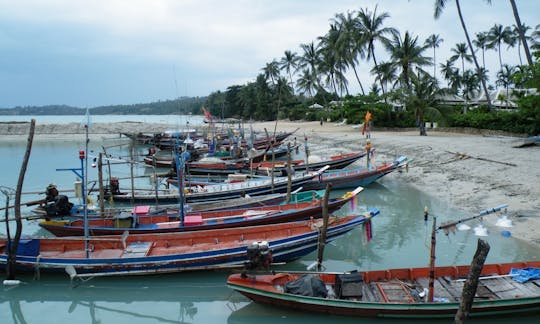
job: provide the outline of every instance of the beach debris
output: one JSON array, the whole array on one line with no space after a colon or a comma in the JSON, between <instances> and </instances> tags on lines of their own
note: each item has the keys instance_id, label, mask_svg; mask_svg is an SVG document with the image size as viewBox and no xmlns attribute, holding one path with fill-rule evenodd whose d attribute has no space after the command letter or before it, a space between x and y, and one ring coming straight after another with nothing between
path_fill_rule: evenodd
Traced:
<instances>
[{"instance_id":1,"label":"beach debris","mask_svg":"<svg viewBox=\"0 0 540 324\"><path fill-rule=\"evenodd\" d=\"M479 157L471 156L466 153L457 152L445 151L445 152L456 155L455 156L455 158L449 161L443 163L441 164L453 162L455 161L469 159L469 158L484 161L490 162L497 163L510 166L517 166L516 164L507 162L498 161L481 157Z\"/></svg>"}]
</instances>

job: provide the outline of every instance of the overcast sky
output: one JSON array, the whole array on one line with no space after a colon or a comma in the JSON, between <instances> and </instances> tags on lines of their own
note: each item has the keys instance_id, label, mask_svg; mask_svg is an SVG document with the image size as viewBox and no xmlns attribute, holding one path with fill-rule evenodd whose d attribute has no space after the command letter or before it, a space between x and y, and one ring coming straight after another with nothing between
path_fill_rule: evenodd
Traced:
<instances>
[{"instance_id":1,"label":"overcast sky","mask_svg":"<svg viewBox=\"0 0 540 324\"><path fill-rule=\"evenodd\" d=\"M140 103L171 99L181 96L204 96L232 85L242 85L254 80L266 63L282 57L285 49L301 54L300 44L311 42L328 31L329 22L336 14L366 8L372 11L378 3L378 12L387 11L390 15L385 24L399 29L403 33L407 30L418 36L422 43L432 33L438 34L445 40L437 52L437 64L450 56L450 48L465 40L453 0L447 0L447 7L438 21L433 18L434 0L324 0L91 0L0 0L0 108L35 105L64 104L81 107ZM471 36L480 31L486 31L496 23L507 26L514 24L511 7L508 0L492 0L491 6L482 0L461 0L464 16ZM540 0L516 0L523 23L534 28L540 21ZM499 69L497 52L489 51L487 69L494 73ZM369 72L372 63L360 66L361 79L368 85L374 81ZM503 51L503 62L517 64L517 50ZM353 92L358 92L355 81L351 77L350 82ZM381 51L381 60L386 55Z\"/></svg>"}]
</instances>

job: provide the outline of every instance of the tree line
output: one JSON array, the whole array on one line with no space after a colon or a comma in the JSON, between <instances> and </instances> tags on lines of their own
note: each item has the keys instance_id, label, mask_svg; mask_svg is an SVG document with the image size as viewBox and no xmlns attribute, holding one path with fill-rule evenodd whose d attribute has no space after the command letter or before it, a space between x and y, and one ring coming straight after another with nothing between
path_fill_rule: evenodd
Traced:
<instances>
[{"instance_id":1,"label":"tree line","mask_svg":"<svg viewBox=\"0 0 540 324\"><path fill-rule=\"evenodd\" d=\"M497 122L486 125L486 121L502 116L503 112L495 112L493 101L506 98L491 98L491 90L517 88L540 88L540 24L533 29L521 22L515 1L509 1L516 23L510 27L496 23L488 30L476 34L474 39L469 35L459 0L455 0L465 40L454 45L451 56L437 65L436 51L444 40L436 33L423 40L410 31L401 32L396 28L389 25L390 14L374 9L364 8L337 14L331 19L327 33L310 42L299 45L300 53L286 49L281 58L276 58L263 66L254 81L241 85L231 85L224 91L210 93L205 104L213 115L225 118L230 117L259 120L272 120L277 118L302 119L346 119L350 122L361 122L367 110L376 110L373 119L378 126L419 127L421 134L425 134L423 127L426 118L451 126L502 127L506 130L529 133L540 132L540 121L534 108L540 100L527 98L524 103L518 102L519 108L524 107L523 116L513 115L527 124L516 127L505 122L510 117L502 117ZM467 117L459 116L468 111L468 103L458 107L444 105L441 99L446 95L457 95L471 103L483 95L482 105L471 105L479 113L491 113L490 117L469 117L479 119L467 124ZM498 56L500 70L496 74L496 80L489 80L489 73L485 66L485 56L491 53ZM516 49L521 63L514 66L504 63L502 52ZM435 0L434 19L440 18L445 8L447 1ZM372 80L372 84L363 84L359 75L359 66L364 70L369 69ZM327 110L315 110L307 108L314 103L322 104ZM351 82L358 83L359 94L351 94ZM377 54L383 49L386 56L383 60ZM444 82L439 82L438 72ZM481 54L482 62L476 59Z\"/></svg>"},{"instance_id":2,"label":"tree line","mask_svg":"<svg viewBox=\"0 0 540 324\"><path fill-rule=\"evenodd\" d=\"M201 114L201 108L206 100L206 97L183 97L176 99L166 100L150 103L143 103L128 105L119 105L101 106L88 109L92 115L142 115L146 114L151 115L172 115L177 114L181 115L190 114ZM31 106L8 108L0 109L0 115L84 115L86 112L86 108L75 107L66 105L48 105L44 106Z\"/></svg>"}]
</instances>

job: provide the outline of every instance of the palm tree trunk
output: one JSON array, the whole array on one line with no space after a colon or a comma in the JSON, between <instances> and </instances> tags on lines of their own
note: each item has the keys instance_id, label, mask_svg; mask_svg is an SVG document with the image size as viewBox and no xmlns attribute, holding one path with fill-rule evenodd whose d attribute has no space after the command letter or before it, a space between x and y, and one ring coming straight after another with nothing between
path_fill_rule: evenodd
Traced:
<instances>
[{"instance_id":1,"label":"palm tree trunk","mask_svg":"<svg viewBox=\"0 0 540 324\"><path fill-rule=\"evenodd\" d=\"M502 58L501 48L499 47L501 47L501 43L499 41L498 46L498 52L500 53L498 53L501 71L502 71L503 67Z\"/></svg>"},{"instance_id":2,"label":"palm tree trunk","mask_svg":"<svg viewBox=\"0 0 540 324\"><path fill-rule=\"evenodd\" d=\"M473 60L475 64L477 71L478 76L480 76L480 67L477 60L472 43L469 36L462 14L460 5L459 0L456 0L456 5L461 24L463 29L470 49L472 54ZM491 100L487 88L485 80L481 77L481 82L487 102L488 110L491 110L492 108Z\"/></svg>"},{"instance_id":3,"label":"palm tree trunk","mask_svg":"<svg viewBox=\"0 0 540 324\"><path fill-rule=\"evenodd\" d=\"M375 47L371 46L371 51L375 67L376 71L379 71L378 65L376 59L374 52L374 48ZM382 90L385 102L386 104L387 100L386 96L386 92L385 90L381 79L379 74L379 82L381 86L381 90Z\"/></svg>"},{"instance_id":4,"label":"palm tree trunk","mask_svg":"<svg viewBox=\"0 0 540 324\"><path fill-rule=\"evenodd\" d=\"M354 65L352 65L354 73L358 83L359 83L360 88L363 96L364 94L365 96L365 92L362 84L360 80L356 69Z\"/></svg>"},{"instance_id":5,"label":"palm tree trunk","mask_svg":"<svg viewBox=\"0 0 540 324\"><path fill-rule=\"evenodd\" d=\"M512 8L514 17L517 25L520 38L522 46L523 46L529 66L532 67L533 63L532 59L526 39L523 30L518 10L516 5L515 0L510 0L510 1Z\"/></svg>"},{"instance_id":6,"label":"palm tree trunk","mask_svg":"<svg viewBox=\"0 0 540 324\"><path fill-rule=\"evenodd\" d=\"M433 63L434 67L433 78L436 79L436 66L435 45L433 47Z\"/></svg>"}]
</instances>

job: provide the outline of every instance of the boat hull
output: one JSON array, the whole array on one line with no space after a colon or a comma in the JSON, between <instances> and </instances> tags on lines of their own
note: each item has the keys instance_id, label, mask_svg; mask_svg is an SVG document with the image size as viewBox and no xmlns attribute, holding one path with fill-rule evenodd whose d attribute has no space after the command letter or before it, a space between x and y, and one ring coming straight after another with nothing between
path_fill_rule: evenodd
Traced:
<instances>
[{"instance_id":1,"label":"boat hull","mask_svg":"<svg viewBox=\"0 0 540 324\"><path fill-rule=\"evenodd\" d=\"M272 253L274 262L289 262L316 250L318 245L320 220L312 220L242 228L163 234L129 235L123 243L119 236L109 236L89 239L89 249L86 256L84 248L84 238L35 238L21 241L16 258L17 267L22 271L62 272L68 267L72 267L78 274L107 275L136 275L242 267L247 258L247 247L254 242L266 240ZM355 215L332 219L327 234L328 243L366 221L370 216ZM6 265L8 241L0 241L0 265Z\"/></svg>"},{"instance_id":2,"label":"boat hull","mask_svg":"<svg viewBox=\"0 0 540 324\"><path fill-rule=\"evenodd\" d=\"M303 296L280 292L275 289L267 289L269 285L279 282L284 283L284 278L272 280L279 276L288 274L277 274L273 276L257 276L247 279L242 279L237 275L230 276L227 283L232 288L256 302L304 311L325 313L334 315L368 317L423 318L453 318L460 306L460 290L453 289L454 297L449 297L449 301L430 302L413 300L411 294L408 301L398 300L392 300L391 290L384 290L384 286L376 286L380 282L389 282L393 281L394 287L404 287L401 283L421 276L425 278L429 273L429 268L411 268L378 271L358 272L363 276L365 287L380 287L357 298L340 299ZM487 276L498 275L497 280L501 280L506 286L506 290L501 290L499 298L493 297L498 293L492 292L492 298L479 296L479 289L469 314L470 317L514 315L519 314L537 314L540 310L540 279L524 284L509 282L505 276L512 268L535 267L540 267L540 261L503 264L484 265L482 275ZM469 266L454 266L450 267L437 267L435 271L438 279L435 283L436 292L441 289L440 280L445 280L448 288L455 278L467 277L469 270ZM323 274L319 277L325 277L324 282L335 281L336 274ZM406 292L402 291L394 294L406 296ZM374 300L383 297L391 300ZM371 295L380 297L367 297Z\"/></svg>"}]
</instances>

